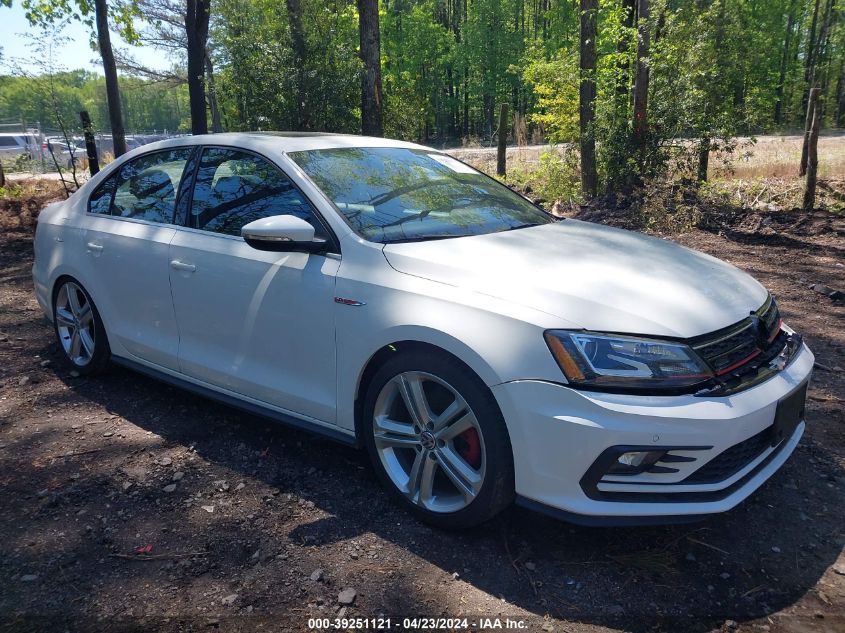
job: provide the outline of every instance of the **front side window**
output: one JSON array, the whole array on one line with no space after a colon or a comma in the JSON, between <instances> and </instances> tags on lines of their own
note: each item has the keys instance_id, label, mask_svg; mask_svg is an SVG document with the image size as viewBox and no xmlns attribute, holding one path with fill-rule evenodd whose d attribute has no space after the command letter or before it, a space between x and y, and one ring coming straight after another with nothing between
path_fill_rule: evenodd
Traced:
<instances>
[{"instance_id":1,"label":"front side window","mask_svg":"<svg viewBox=\"0 0 845 633\"><path fill-rule=\"evenodd\" d=\"M505 186L447 155L408 148L336 148L295 152L288 154L334 203L357 233L366 239L383 243L434 239L483 234L555 222L554 218Z\"/></svg>"},{"instance_id":2,"label":"front side window","mask_svg":"<svg viewBox=\"0 0 845 633\"><path fill-rule=\"evenodd\" d=\"M315 216L312 207L290 180L276 167L263 158L247 152L221 148L205 148L203 152L196 179L189 219L189 226L207 231L238 236L243 226L255 220L272 216L292 214L305 220L314 226L316 235L324 237L326 232Z\"/></svg>"},{"instance_id":3,"label":"front side window","mask_svg":"<svg viewBox=\"0 0 845 633\"><path fill-rule=\"evenodd\" d=\"M145 155L128 163L120 168L110 215L161 223L173 223L177 191L187 162L194 148L179 148Z\"/></svg>"}]
</instances>

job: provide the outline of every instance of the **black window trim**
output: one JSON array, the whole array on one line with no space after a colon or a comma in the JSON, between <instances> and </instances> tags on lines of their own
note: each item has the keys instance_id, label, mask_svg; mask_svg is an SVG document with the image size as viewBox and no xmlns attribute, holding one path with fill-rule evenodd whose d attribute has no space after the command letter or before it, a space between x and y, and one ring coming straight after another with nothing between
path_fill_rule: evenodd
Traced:
<instances>
[{"instance_id":1,"label":"black window trim","mask_svg":"<svg viewBox=\"0 0 845 633\"><path fill-rule=\"evenodd\" d=\"M202 159L202 153L207 149L220 149L240 152L253 155L265 161L292 184L302 197L309 205L316 219L322 226L329 238L330 247L326 253L341 254L340 243L335 233L314 202L285 170L275 161L259 152L238 146L219 144L204 144L196 146L198 150L196 165L191 178L188 207L188 211L184 218L182 223L176 225L189 230L201 232L202 234L243 240L242 236L237 236L200 229L189 225L198 172Z\"/></svg>"},{"instance_id":2,"label":"black window trim","mask_svg":"<svg viewBox=\"0 0 845 633\"><path fill-rule=\"evenodd\" d=\"M330 247L325 254L341 255L340 242L335 232L310 196L306 194L295 180L275 161L259 152L239 146L220 144L183 144L149 151L125 161L102 179L96 186L86 201L86 215L160 226L171 226L201 232L202 234L243 240L242 236L235 236L198 229L189 226L189 221L198 171L201 163L202 153L205 149L215 148L251 154L265 161L291 182L293 186L310 205L313 213L328 235ZM111 215L117 187L116 184L111 194L108 214L96 213L91 212L91 197L112 178L116 179L123 167L137 160L155 154L180 149L191 149L192 153L188 157L177 192L174 208L174 212L171 223L161 223L135 218ZM177 222L177 214L182 195L189 195L187 212L181 222ZM182 182L187 178L189 179L187 194L183 194ZM186 172L192 158L197 158L190 174Z\"/></svg>"},{"instance_id":3,"label":"black window trim","mask_svg":"<svg viewBox=\"0 0 845 633\"><path fill-rule=\"evenodd\" d=\"M174 207L173 222L173 226L187 228L187 222L190 215L196 178L201 160L203 145L193 145L193 151L186 164L177 194L176 202ZM187 195L188 200L186 213L179 223L177 215L183 195ZM187 190L183 189L182 184L187 178ZM187 171L190 165L192 168L190 174Z\"/></svg>"}]
</instances>

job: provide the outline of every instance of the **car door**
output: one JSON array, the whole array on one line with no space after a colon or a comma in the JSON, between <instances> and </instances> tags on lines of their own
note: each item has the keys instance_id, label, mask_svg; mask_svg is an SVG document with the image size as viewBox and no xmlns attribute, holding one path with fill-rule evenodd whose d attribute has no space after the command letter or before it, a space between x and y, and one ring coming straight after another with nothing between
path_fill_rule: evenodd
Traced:
<instances>
[{"instance_id":1,"label":"car door","mask_svg":"<svg viewBox=\"0 0 845 633\"><path fill-rule=\"evenodd\" d=\"M316 420L335 423L336 411L335 342L333 308L335 277L340 263L339 256L258 251L247 245L240 235L240 228L250 221L274 215L294 214L314 224L316 234L331 239L325 226L305 197L279 168L260 155L229 148L207 147L202 152L184 228L179 228L169 247L171 289L180 333L179 356L181 371L192 378Z\"/></svg>"},{"instance_id":2,"label":"car door","mask_svg":"<svg viewBox=\"0 0 845 633\"><path fill-rule=\"evenodd\" d=\"M177 194L194 148L177 148L143 155L127 163L98 187L89 199L80 248L84 249L84 257L80 258L84 267L83 280L103 316L114 352L178 371L178 333L170 289L168 247L176 232L174 221Z\"/></svg>"}]
</instances>

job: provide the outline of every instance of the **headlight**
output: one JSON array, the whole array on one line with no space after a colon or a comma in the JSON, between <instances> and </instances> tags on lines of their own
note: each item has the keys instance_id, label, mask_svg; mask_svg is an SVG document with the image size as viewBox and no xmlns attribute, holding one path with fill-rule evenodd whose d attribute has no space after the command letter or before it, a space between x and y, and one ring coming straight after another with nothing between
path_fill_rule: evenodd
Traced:
<instances>
[{"instance_id":1,"label":"headlight","mask_svg":"<svg viewBox=\"0 0 845 633\"><path fill-rule=\"evenodd\" d=\"M690 387L713 377L713 371L686 345L680 343L623 336L558 330L545 332L546 342L571 385L587 388L612 390L621 389L646 390L659 389L674 389Z\"/></svg>"}]
</instances>

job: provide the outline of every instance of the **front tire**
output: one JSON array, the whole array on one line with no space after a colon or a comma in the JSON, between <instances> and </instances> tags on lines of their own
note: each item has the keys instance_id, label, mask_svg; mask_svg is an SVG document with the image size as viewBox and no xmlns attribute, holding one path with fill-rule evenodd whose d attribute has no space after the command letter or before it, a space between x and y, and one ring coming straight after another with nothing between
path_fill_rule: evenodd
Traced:
<instances>
[{"instance_id":1,"label":"front tire","mask_svg":"<svg viewBox=\"0 0 845 633\"><path fill-rule=\"evenodd\" d=\"M401 504L423 521L445 528L466 528L485 522L509 505L514 498L514 485L512 451L504 421L490 390L468 367L445 355L416 350L408 352L399 352L377 371L368 387L363 409L363 435L368 452L380 481Z\"/></svg>"},{"instance_id":2,"label":"front tire","mask_svg":"<svg viewBox=\"0 0 845 633\"><path fill-rule=\"evenodd\" d=\"M60 350L68 364L81 375L91 375L103 370L108 364L110 357L110 350L105 330L97 308L84 288L73 279L64 278L56 286L53 297L53 318L54 330Z\"/></svg>"}]
</instances>

